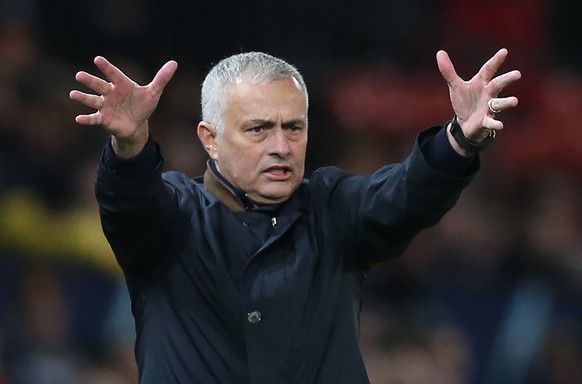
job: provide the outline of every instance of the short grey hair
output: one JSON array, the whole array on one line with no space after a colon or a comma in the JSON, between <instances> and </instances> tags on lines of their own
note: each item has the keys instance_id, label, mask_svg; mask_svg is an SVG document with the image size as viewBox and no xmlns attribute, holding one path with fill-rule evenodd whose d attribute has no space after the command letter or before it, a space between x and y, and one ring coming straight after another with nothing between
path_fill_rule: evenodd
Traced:
<instances>
[{"instance_id":1,"label":"short grey hair","mask_svg":"<svg viewBox=\"0 0 582 384\"><path fill-rule=\"evenodd\" d=\"M302 89L306 99L306 107L308 103L308 94L306 85L302 76L297 68L283 60L262 52L248 52L233 55L222 60L209 71L202 85L201 102L202 120L215 126L218 133L222 132L224 128L225 98L230 86L237 82L248 81L253 85L264 85L279 80L293 79Z\"/></svg>"}]
</instances>

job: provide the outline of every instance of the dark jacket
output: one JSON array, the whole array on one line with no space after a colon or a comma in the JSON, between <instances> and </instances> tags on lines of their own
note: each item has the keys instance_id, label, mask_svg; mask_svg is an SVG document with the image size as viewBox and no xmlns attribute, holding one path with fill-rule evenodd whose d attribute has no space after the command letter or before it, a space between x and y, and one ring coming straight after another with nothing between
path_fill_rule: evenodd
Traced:
<instances>
[{"instance_id":1,"label":"dark jacket","mask_svg":"<svg viewBox=\"0 0 582 384\"><path fill-rule=\"evenodd\" d=\"M141 383L260 384L364 384L368 380L358 343L361 284L367 270L373 263L399 255L418 231L434 224L451 208L479 164L466 177L451 177L436 171L428 165L420 148L434 133L434 129L421 134L410 155L403 163L386 166L368 177L352 175L334 167L320 168L302 184L288 201L278 206L247 209L231 188L209 169L203 178L190 179L180 172L161 173L161 156L154 171L138 177L123 177L115 174L102 162L98 174L96 188L104 231L125 274L131 297L137 332L136 353Z\"/></svg>"}]
</instances>

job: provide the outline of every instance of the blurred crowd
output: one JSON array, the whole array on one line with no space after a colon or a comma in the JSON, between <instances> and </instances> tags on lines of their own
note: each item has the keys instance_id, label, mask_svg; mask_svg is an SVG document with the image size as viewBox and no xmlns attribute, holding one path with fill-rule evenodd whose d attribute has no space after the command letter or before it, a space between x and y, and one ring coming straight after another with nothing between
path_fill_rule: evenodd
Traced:
<instances>
[{"instance_id":1,"label":"blurred crowd","mask_svg":"<svg viewBox=\"0 0 582 384\"><path fill-rule=\"evenodd\" d=\"M101 231L92 183L106 135L97 127L76 126L74 116L88 111L68 100L68 91L77 87L73 78L78 69L95 73L91 58L102 54L139 82L146 83L166 60L175 59L181 64L150 123L154 137L163 147L167 167L194 176L203 173L205 156L196 138L201 80L213 62L238 51L263 50L297 65L304 75L311 95L308 171L330 163L364 175L386 163L403 160L419 130L452 118L446 84L439 74L434 57L437 49L447 49L461 77L471 76L501 46L511 51L503 70L521 69L522 81L505 93L517 95L521 106L500 116L507 128L482 156L482 170L454 209L435 227L422 232L402 257L379 265L366 280L361 335L363 351L373 384L582 384L582 139L577 118L582 108L582 52L576 44L582 39L582 2L571 0L393 0L272 2L267 0L208 2L177 0L120 0L80 1L0 0L0 384L127 384L137 382L133 351L134 327L121 273Z\"/></svg>"}]
</instances>

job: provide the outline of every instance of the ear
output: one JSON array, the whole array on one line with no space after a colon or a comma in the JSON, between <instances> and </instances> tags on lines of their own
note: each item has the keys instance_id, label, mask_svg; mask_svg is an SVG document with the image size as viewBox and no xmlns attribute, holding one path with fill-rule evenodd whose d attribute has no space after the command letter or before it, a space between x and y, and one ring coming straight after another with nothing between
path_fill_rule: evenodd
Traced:
<instances>
[{"instance_id":1,"label":"ear","mask_svg":"<svg viewBox=\"0 0 582 384\"><path fill-rule=\"evenodd\" d=\"M202 121L197 125L197 133L200 140L204 148L208 153L210 158L214 160L218 160L217 146L216 141L216 130L212 124Z\"/></svg>"}]
</instances>

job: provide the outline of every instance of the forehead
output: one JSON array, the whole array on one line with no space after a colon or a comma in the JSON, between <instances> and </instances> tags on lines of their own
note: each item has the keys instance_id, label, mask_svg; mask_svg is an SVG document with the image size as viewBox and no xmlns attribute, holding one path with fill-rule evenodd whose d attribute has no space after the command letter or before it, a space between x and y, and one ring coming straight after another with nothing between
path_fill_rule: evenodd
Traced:
<instances>
[{"instance_id":1,"label":"forehead","mask_svg":"<svg viewBox=\"0 0 582 384\"><path fill-rule=\"evenodd\" d=\"M274 113L278 114L289 115L294 118L300 118L299 114L304 118L307 112L307 108L305 92L295 78L278 80L263 84L254 85L250 82L243 79L231 85L228 90L226 97L227 109L227 115L233 114L256 117L265 117ZM258 114L263 114L266 116L255 116Z\"/></svg>"}]
</instances>

